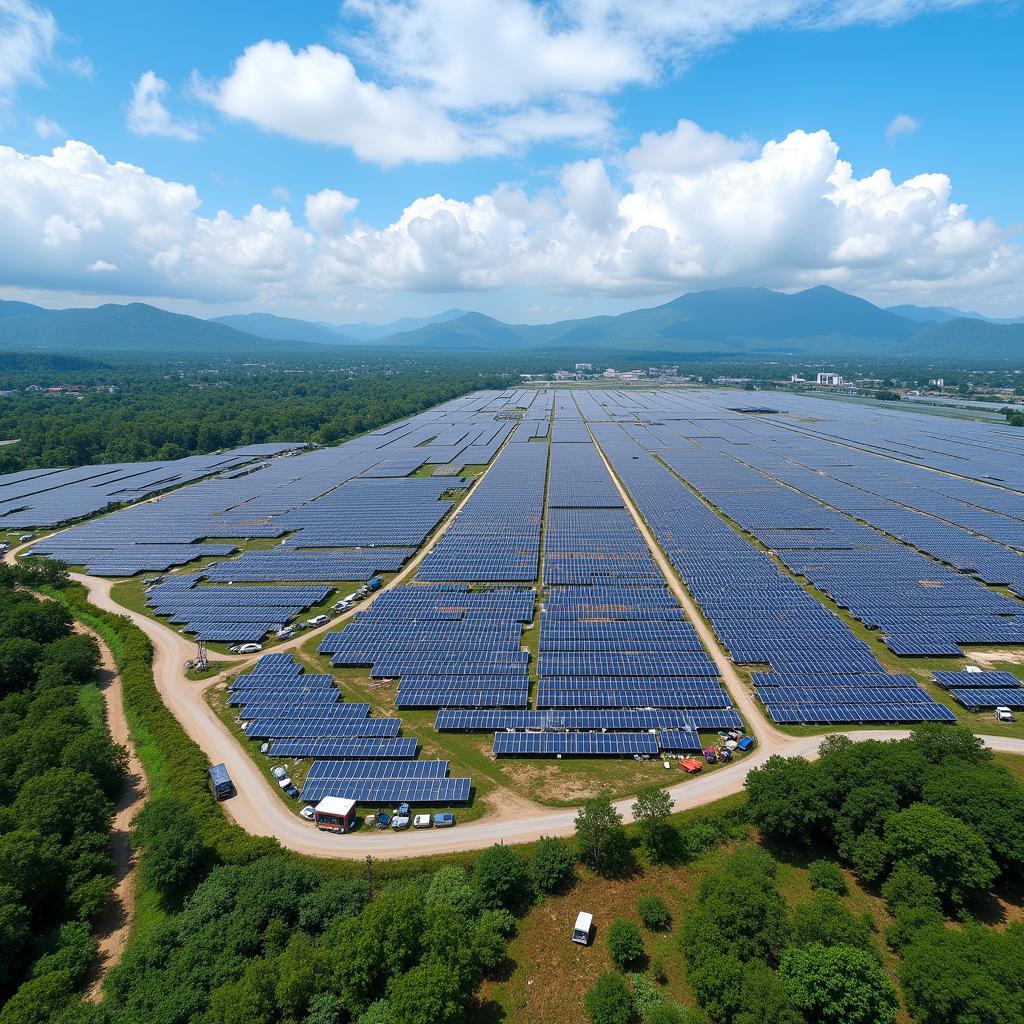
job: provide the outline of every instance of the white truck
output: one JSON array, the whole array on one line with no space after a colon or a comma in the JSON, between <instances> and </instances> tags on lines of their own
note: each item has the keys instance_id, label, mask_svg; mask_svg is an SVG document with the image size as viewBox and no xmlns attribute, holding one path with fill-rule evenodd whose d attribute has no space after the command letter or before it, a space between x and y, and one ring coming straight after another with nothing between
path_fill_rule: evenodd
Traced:
<instances>
[{"instance_id":1,"label":"white truck","mask_svg":"<svg viewBox=\"0 0 1024 1024\"><path fill-rule=\"evenodd\" d=\"M593 919L591 914L582 911L578 913L572 934L572 942L586 946L590 944L593 932Z\"/></svg>"}]
</instances>

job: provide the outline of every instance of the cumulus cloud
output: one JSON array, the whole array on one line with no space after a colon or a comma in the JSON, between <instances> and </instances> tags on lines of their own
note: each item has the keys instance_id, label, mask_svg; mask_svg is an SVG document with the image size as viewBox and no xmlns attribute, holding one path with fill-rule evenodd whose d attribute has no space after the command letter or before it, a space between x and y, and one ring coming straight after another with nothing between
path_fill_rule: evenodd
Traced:
<instances>
[{"instance_id":1,"label":"cumulus cloud","mask_svg":"<svg viewBox=\"0 0 1024 1024\"><path fill-rule=\"evenodd\" d=\"M127 122L129 129L136 134L145 136L152 135L176 138L186 141L196 141L200 137L194 125L174 117L164 105L163 98L168 88L168 83L160 78L150 69L142 74L134 85L132 98L128 109Z\"/></svg>"},{"instance_id":2,"label":"cumulus cloud","mask_svg":"<svg viewBox=\"0 0 1024 1024\"><path fill-rule=\"evenodd\" d=\"M662 149L648 136L620 165L593 158L564 166L557 189L532 197L519 188L500 187L467 201L436 194L413 199L395 221L379 228L354 219L357 200L334 188L305 197L306 227L295 223L287 211L254 206L243 215L203 213L195 187L154 177L137 166L109 161L83 142L70 142L41 157L0 148L0 217L9 243L0 248L0 285L89 291L105 276L82 268L115 262L119 294L321 307L327 294L351 303L392 291L450 292L525 287L560 295L614 294L642 298L697 288L747 284L792 288L827 283L879 300L972 303L1005 313L1024 285L1024 255L1009 235L991 220L971 218L944 174L923 174L896 181L885 168L857 178L827 131L796 132L750 151L749 144L686 127L683 136L709 146L712 155L694 163L690 146L673 155L678 125ZM636 157L636 151L658 152L658 160Z\"/></svg>"},{"instance_id":3,"label":"cumulus cloud","mask_svg":"<svg viewBox=\"0 0 1024 1024\"><path fill-rule=\"evenodd\" d=\"M105 260L97 259L87 266L87 270L94 273L101 272L112 272L118 270L117 265Z\"/></svg>"},{"instance_id":4,"label":"cumulus cloud","mask_svg":"<svg viewBox=\"0 0 1024 1024\"><path fill-rule=\"evenodd\" d=\"M358 204L358 200L334 189L325 189L318 193L307 195L305 202L305 212L307 221L312 229L328 237L341 235L346 216L354 210Z\"/></svg>"},{"instance_id":5,"label":"cumulus cloud","mask_svg":"<svg viewBox=\"0 0 1024 1024\"><path fill-rule=\"evenodd\" d=\"M0 103L5 102L20 83L27 81L38 81L40 66L51 58L57 35L56 21L50 12L24 0L0 0Z\"/></svg>"},{"instance_id":6,"label":"cumulus cloud","mask_svg":"<svg viewBox=\"0 0 1024 1024\"><path fill-rule=\"evenodd\" d=\"M590 142L613 137L615 112L609 100L624 88L651 85L687 67L697 56L746 32L771 29L824 30L860 23L891 24L917 15L989 0L688 0L476 0L469 4L446 0L345 0L346 31L336 33L335 48L314 44L296 52L285 42L266 39L246 49L227 76L201 85L199 93L228 117L248 121L265 130L316 143L349 148L362 159L388 167L403 162L451 162L468 156L501 154L548 140ZM686 122L680 122L678 146L686 146Z\"/></svg>"},{"instance_id":7,"label":"cumulus cloud","mask_svg":"<svg viewBox=\"0 0 1024 1024\"><path fill-rule=\"evenodd\" d=\"M893 143L901 136L915 133L920 128L920 123L917 119L910 115L905 113L900 113L893 118L889 123L886 129L885 135L888 142Z\"/></svg>"}]
</instances>

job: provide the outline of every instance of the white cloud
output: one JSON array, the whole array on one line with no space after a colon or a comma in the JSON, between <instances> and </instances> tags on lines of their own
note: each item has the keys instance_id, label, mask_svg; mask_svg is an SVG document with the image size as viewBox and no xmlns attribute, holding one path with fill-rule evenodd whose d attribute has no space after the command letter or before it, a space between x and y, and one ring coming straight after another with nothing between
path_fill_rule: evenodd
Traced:
<instances>
[{"instance_id":1,"label":"white cloud","mask_svg":"<svg viewBox=\"0 0 1024 1024\"><path fill-rule=\"evenodd\" d=\"M89 264L86 269L90 272L112 272L118 269L117 265L101 259L98 259Z\"/></svg>"},{"instance_id":2,"label":"white cloud","mask_svg":"<svg viewBox=\"0 0 1024 1024\"><path fill-rule=\"evenodd\" d=\"M281 185L276 185L272 187L271 192L272 197L282 202L289 202L291 197L288 189Z\"/></svg>"},{"instance_id":3,"label":"white cloud","mask_svg":"<svg viewBox=\"0 0 1024 1024\"><path fill-rule=\"evenodd\" d=\"M917 119L910 115L905 113L900 113L891 120L886 129L885 135L888 142L893 143L901 136L915 133L920 128L920 123Z\"/></svg>"},{"instance_id":4,"label":"white cloud","mask_svg":"<svg viewBox=\"0 0 1024 1024\"><path fill-rule=\"evenodd\" d=\"M50 12L24 0L0 0L0 102L4 101L21 82L39 80L39 69L41 65L51 59L57 34L56 21Z\"/></svg>"},{"instance_id":5,"label":"white cloud","mask_svg":"<svg viewBox=\"0 0 1024 1024\"><path fill-rule=\"evenodd\" d=\"M199 94L227 116L248 121L265 130L316 143L349 148L364 160L391 167L402 162L449 162L475 155L497 155L549 140L592 142L613 135L614 113L608 100L626 86L648 86L680 71L704 52L751 30L826 30L861 23L888 25L922 14L991 0L624 0L472 0L345 0L346 30L335 33L335 49L315 44L295 53L286 42L265 40L247 48L224 79L200 86ZM674 154L672 140L652 140L647 160L679 159L686 146L686 122L679 122ZM352 57L366 70L357 73Z\"/></svg>"},{"instance_id":6,"label":"white cloud","mask_svg":"<svg viewBox=\"0 0 1024 1024\"><path fill-rule=\"evenodd\" d=\"M165 107L162 99L168 88L167 82L157 77L153 71L149 70L142 74L133 87L133 93L127 116L128 128L136 134L145 136L152 135L176 138L186 141L196 141L200 137L195 126L174 117Z\"/></svg>"},{"instance_id":7,"label":"white cloud","mask_svg":"<svg viewBox=\"0 0 1024 1024\"><path fill-rule=\"evenodd\" d=\"M63 130L57 122L45 116L38 116L33 122L33 129L36 135L42 139L50 139L63 133Z\"/></svg>"},{"instance_id":8,"label":"white cloud","mask_svg":"<svg viewBox=\"0 0 1024 1024\"><path fill-rule=\"evenodd\" d=\"M333 188L305 197L306 228L295 223L287 211L256 206L240 217L224 211L204 216L195 187L158 178L131 164L110 162L83 142L69 142L45 156L28 156L0 147L0 223L5 224L5 245L0 247L0 285L84 292L99 290L103 274L83 268L115 263L119 294L296 309L324 307L335 300L351 305L403 291L444 292L527 287L561 296L597 294L647 298L695 288L750 284L793 289L825 282L877 300L977 305L993 313L1013 314L1024 288L1024 256L1007 232L989 220L975 220L952 197L952 183L944 174L920 174L899 182L884 168L858 179L827 132L797 132L749 153L744 143L716 138L715 159L677 167L648 162L620 185L602 159L579 161L563 167L558 190L533 197L516 188L501 187L466 201L435 195L414 199L395 221L380 228L352 219L356 200ZM685 130L700 142L707 135L694 126Z\"/></svg>"},{"instance_id":9,"label":"white cloud","mask_svg":"<svg viewBox=\"0 0 1024 1024\"><path fill-rule=\"evenodd\" d=\"M286 44L264 40L246 49L227 78L206 87L202 94L227 116L251 121L259 127L309 141L351 148L360 158L388 166L407 160L451 160L463 155L464 148L458 132L444 114L425 105L414 93L402 87L386 88L360 80L349 58L322 46L311 46L296 53Z\"/></svg>"},{"instance_id":10,"label":"white cloud","mask_svg":"<svg viewBox=\"0 0 1024 1024\"><path fill-rule=\"evenodd\" d=\"M318 193L307 195L305 202L305 212L307 221L312 229L328 237L339 236L342 232L346 216L354 210L358 204L358 200L337 190L325 189Z\"/></svg>"},{"instance_id":11,"label":"white cloud","mask_svg":"<svg viewBox=\"0 0 1024 1024\"><path fill-rule=\"evenodd\" d=\"M647 132L642 135L637 146L627 152L624 159L634 178L690 172L720 164L751 153L757 148L751 140L736 140L717 132L707 132L690 120L680 119L673 130L662 134Z\"/></svg>"}]
</instances>

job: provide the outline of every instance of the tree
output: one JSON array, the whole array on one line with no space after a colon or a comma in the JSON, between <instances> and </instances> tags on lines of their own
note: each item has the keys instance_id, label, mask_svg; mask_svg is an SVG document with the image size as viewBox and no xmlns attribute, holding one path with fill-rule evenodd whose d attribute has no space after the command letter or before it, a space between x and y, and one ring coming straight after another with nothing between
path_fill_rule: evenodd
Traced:
<instances>
[{"instance_id":1,"label":"tree","mask_svg":"<svg viewBox=\"0 0 1024 1024\"><path fill-rule=\"evenodd\" d=\"M751 822L765 835L803 845L815 840L825 820L827 810L814 765L802 758L783 758L775 754L760 768L752 770L748 775L745 784L748 795L747 813Z\"/></svg>"},{"instance_id":2,"label":"tree","mask_svg":"<svg viewBox=\"0 0 1024 1024\"><path fill-rule=\"evenodd\" d=\"M984 840L968 825L939 808L924 804L915 804L890 819L886 824L884 838L886 853L892 861L917 869L934 881L939 892L956 907L987 889L997 875L997 868L990 856Z\"/></svg>"},{"instance_id":3,"label":"tree","mask_svg":"<svg viewBox=\"0 0 1024 1024\"><path fill-rule=\"evenodd\" d=\"M782 986L796 1007L802 1011L810 1024L889 1024L895 1020L898 1004L892 985L874 957L869 952L844 945L826 947L819 944L789 948L782 953L778 974Z\"/></svg>"},{"instance_id":4,"label":"tree","mask_svg":"<svg viewBox=\"0 0 1024 1024\"><path fill-rule=\"evenodd\" d=\"M454 865L443 865L433 874L424 898L426 905L449 904L467 916L474 916L480 911L480 895L478 890L472 883L466 871L461 867Z\"/></svg>"},{"instance_id":5,"label":"tree","mask_svg":"<svg viewBox=\"0 0 1024 1024\"><path fill-rule=\"evenodd\" d=\"M483 905L487 907L504 907L508 909L521 905L529 896L530 882L526 866L514 849L503 845L495 845L481 852L474 865L474 880Z\"/></svg>"},{"instance_id":6,"label":"tree","mask_svg":"<svg viewBox=\"0 0 1024 1024\"><path fill-rule=\"evenodd\" d=\"M777 974L763 961L755 959L744 964L741 991L741 1009L734 1017L732 1024L804 1024L804 1018L792 1003Z\"/></svg>"},{"instance_id":7,"label":"tree","mask_svg":"<svg viewBox=\"0 0 1024 1024\"><path fill-rule=\"evenodd\" d=\"M100 660L100 651L96 640L90 635L73 634L61 637L46 645L39 662L40 669L51 666L60 670L72 684L81 684L91 682L95 679Z\"/></svg>"},{"instance_id":8,"label":"tree","mask_svg":"<svg viewBox=\"0 0 1024 1024\"><path fill-rule=\"evenodd\" d=\"M209 853L199 837L197 826L187 807L172 797L157 797L149 801L134 819L133 843L143 850L142 871L148 882L154 887L164 900L172 904L178 901L200 881L209 862Z\"/></svg>"},{"instance_id":9,"label":"tree","mask_svg":"<svg viewBox=\"0 0 1024 1024\"><path fill-rule=\"evenodd\" d=\"M608 794L600 794L585 801L579 811L575 820L577 849L581 860L594 871L603 875L613 875L623 870L629 861L628 843L622 824L622 816L614 807Z\"/></svg>"},{"instance_id":10,"label":"tree","mask_svg":"<svg viewBox=\"0 0 1024 1024\"><path fill-rule=\"evenodd\" d=\"M644 948L642 936L639 929L633 922L626 919L619 918L614 920L609 927L606 938L606 942L612 962L619 970L625 970L641 961L644 956Z\"/></svg>"},{"instance_id":11,"label":"tree","mask_svg":"<svg viewBox=\"0 0 1024 1024\"><path fill-rule=\"evenodd\" d=\"M941 910L941 903L935 881L915 867L900 862L882 885L882 893L890 913L895 914L902 910L915 909L928 909L937 912Z\"/></svg>"},{"instance_id":12,"label":"tree","mask_svg":"<svg viewBox=\"0 0 1024 1024\"><path fill-rule=\"evenodd\" d=\"M58 970L30 980L21 985L0 1011L0 1024L49 1024L53 1017L68 1005L72 997L71 979L67 972Z\"/></svg>"},{"instance_id":13,"label":"tree","mask_svg":"<svg viewBox=\"0 0 1024 1024\"><path fill-rule=\"evenodd\" d=\"M633 1003L632 996L623 978L617 974L609 972L600 976L585 996L584 1005L591 1024L630 1024L633 1013Z\"/></svg>"},{"instance_id":14,"label":"tree","mask_svg":"<svg viewBox=\"0 0 1024 1024\"><path fill-rule=\"evenodd\" d=\"M18 951L27 951L30 938L29 915L20 894L8 885L0 883L0 950L4 951L0 959L0 991L4 990L11 981L16 978L21 967L21 959L24 954Z\"/></svg>"},{"instance_id":15,"label":"tree","mask_svg":"<svg viewBox=\"0 0 1024 1024\"><path fill-rule=\"evenodd\" d=\"M672 827L669 820L674 802L668 792L657 786L649 786L640 789L632 808L633 815L640 833L641 844L647 857L654 863L661 863L671 858L676 852L678 845L678 834Z\"/></svg>"},{"instance_id":16,"label":"tree","mask_svg":"<svg viewBox=\"0 0 1024 1024\"><path fill-rule=\"evenodd\" d=\"M548 894L560 891L569 887L574 877L574 858L566 843L555 837L543 837L536 843L531 863L531 872L535 886L540 892Z\"/></svg>"},{"instance_id":17,"label":"tree","mask_svg":"<svg viewBox=\"0 0 1024 1024\"><path fill-rule=\"evenodd\" d=\"M418 965L393 980L389 992L391 1016L395 1024L456 1024L464 1019L464 1008L462 996L456 977L440 962L433 961Z\"/></svg>"},{"instance_id":18,"label":"tree","mask_svg":"<svg viewBox=\"0 0 1024 1024\"><path fill-rule=\"evenodd\" d=\"M921 723L911 733L910 744L917 750L921 752L928 761L934 764L940 764L950 761L965 764L991 761L992 753L980 738L962 726L951 727L943 723Z\"/></svg>"},{"instance_id":19,"label":"tree","mask_svg":"<svg viewBox=\"0 0 1024 1024\"><path fill-rule=\"evenodd\" d=\"M671 916L667 905L661 897L652 893L639 896L636 903L637 912L645 927L652 931L662 931L668 928L671 921Z\"/></svg>"},{"instance_id":20,"label":"tree","mask_svg":"<svg viewBox=\"0 0 1024 1024\"><path fill-rule=\"evenodd\" d=\"M10 692L20 692L28 688L34 679L38 662L44 649L42 645L35 640L16 637L0 640L0 695Z\"/></svg>"},{"instance_id":21,"label":"tree","mask_svg":"<svg viewBox=\"0 0 1024 1024\"><path fill-rule=\"evenodd\" d=\"M1024 926L1013 924L1002 933L973 924L955 932L937 923L917 930L902 953L900 976L911 1014L921 1024L990 1024L995 1021L1024 1021Z\"/></svg>"}]
</instances>

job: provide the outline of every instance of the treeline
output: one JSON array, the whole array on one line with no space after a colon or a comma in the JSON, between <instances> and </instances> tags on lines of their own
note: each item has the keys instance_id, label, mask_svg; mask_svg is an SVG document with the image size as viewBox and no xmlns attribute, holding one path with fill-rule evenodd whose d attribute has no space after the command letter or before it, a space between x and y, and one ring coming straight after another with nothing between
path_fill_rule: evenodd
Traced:
<instances>
[{"instance_id":1,"label":"treeline","mask_svg":"<svg viewBox=\"0 0 1024 1024\"><path fill-rule=\"evenodd\" d=\"M17 438L19 443L0 447L0 473L27 469L157 459L173 459L251 443L292 440L330 444L480 388L507 386L514 378L510 374L472 361L396 359L392 362L345 367L336 361L312 368L303 364L253 367L224 361L208 372L165 365L122 364L117 367L76 372L16 374L4 384L21 384L29 377L43 383L82 384L82 397L20 391L0 401L0 439ZM113 393L95 390L97 385L115 387Z\"/></svg>"},{"instance_id":2,"label":"treeline","mask_svg":"<svg viewBox=\"0 0 1024 1024\"><path fill-rule=\"evenodd\" d=\"M52 567L39 573L4 565L0 567L0 889L0 1004L9 999L0 1017L4 1023L25 1020L17 1008L40 991L61 992L66 999L82 983L96 953L91 927L105 906L114 885L113 867L108 848L110 823L126 767L126 752L109 740L96 687L99 648L93 637L72 633L70 612L58 602L38 600L19 587L54 581L60 573Z\"/></svg>"},{"instance_id":3,"label":"treeline","mask_svg":"<svg viewBox=\"0 0 1024 1024\"><path fill-rule=\"evenodd\" d=\"M1024 925L1016 923L999 932L983 925L997 907L992 891L1019 883L1024 867L1024 790L968 730L926 724L905 741L853 743L843 735L825 739L818 763L774 757L748 776L748 817L766 839L792 851L825 849L853 869L864 885L880 892L894 921L884 938L900 956L899 979L913 1018L923 1024L965 1024L989 1020L1024 1021ZM732 920L749 922L707 962L716 941L710 931L686 948L694 984L722 1021L741 1021L751 1011L764 1019L772 989L767 976L750 990L755 996L728 997L738 989L723 978L745 979L753 957L775 971L771 983L802 1016L787 1016L777 1009L772 1020L874 1024L894 1019L895 1005L873 958L864 959L863 930L827 896L801 928L786 928L772 889L749 872L745 888L731 885ZM799 955L789 952L789 944L802 932L804 941ZM872 1008L865 1017L855 1006Z\"/></svg>"}]
</instances>

